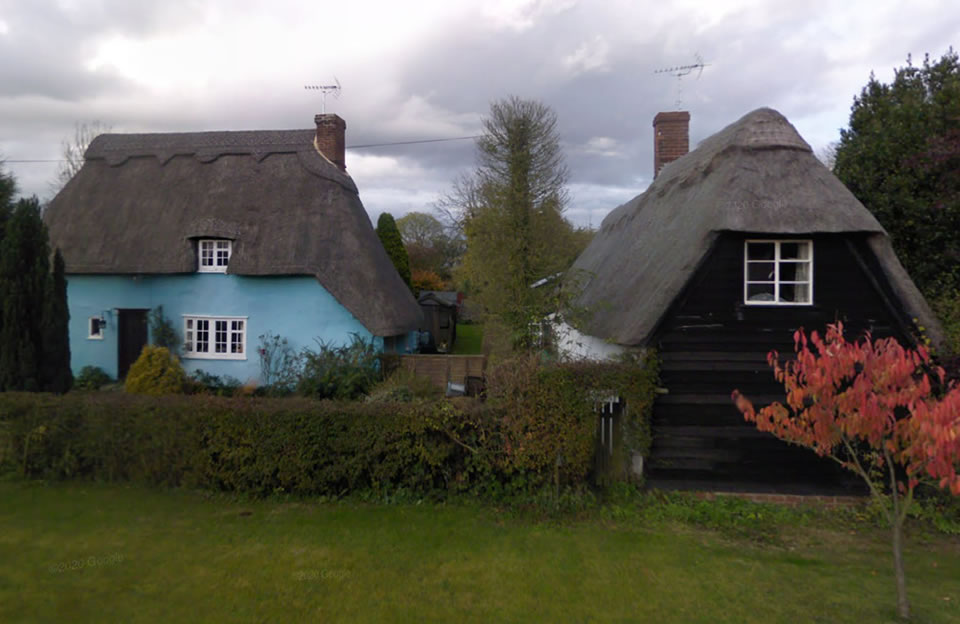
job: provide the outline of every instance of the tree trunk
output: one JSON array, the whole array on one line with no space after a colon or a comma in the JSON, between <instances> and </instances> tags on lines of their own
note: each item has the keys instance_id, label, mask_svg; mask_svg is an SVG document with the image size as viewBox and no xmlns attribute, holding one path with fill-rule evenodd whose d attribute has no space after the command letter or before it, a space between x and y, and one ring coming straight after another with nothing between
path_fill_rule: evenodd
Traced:
<instances>
[{"instance_id":1,"label":"tree trunk","mask_svg":"<svg viewBox=\"0 0 960 624\"><path fill-rule=\"evenodd\" d=\"M907 595L905 573L903 561L902 540L902 528L904 520L898 513L893 524L893 549L895 578L897 591L897 606L898 616L902 619L907 620L910 616L909 604Z\"/></svg>"}]
</instances>

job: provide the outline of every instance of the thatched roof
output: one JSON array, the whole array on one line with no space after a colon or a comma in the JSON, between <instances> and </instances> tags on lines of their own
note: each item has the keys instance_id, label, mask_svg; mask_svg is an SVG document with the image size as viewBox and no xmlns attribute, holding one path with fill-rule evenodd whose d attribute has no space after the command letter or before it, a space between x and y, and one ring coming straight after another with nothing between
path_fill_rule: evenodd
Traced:
<instances>
[{"instance_id":1,"label":"thatched roof","mask_svg":"<svg viewBox=\"0 0 960 624\"><path fill-rule=\"evenodd\" d=\"M234 239L228 273L243 275L312 275L374 335L390 336L418 328L420 308L391 263L373 229L351 178L325 158L314 146L315 130L99 135L88 148L83 167L50 204L46 212L52 244L62 250L68 274L171 274L196 272L195 238L222 237Z\"/></svg>"},{"instance_id":2,"label":"thatched roof","mask_svg":"<svg viewBox=\"0 0 960 624\"><path fill-rule=\"evenodd\" d=\"M593 312L584 332L623 345L645 345L657 324L697 268L719 233L727 231L774 234L865 233L889 280L909 315L919 319L935 342L942 336L937 320L892 251L888 235L874 217L816 157L791 124L779 112L766 108L755 110L702 142L696 150L665 166L647 191L611 212L592 241L571 269L582 288L578 303Z\"/></svg>"}]
</instances>

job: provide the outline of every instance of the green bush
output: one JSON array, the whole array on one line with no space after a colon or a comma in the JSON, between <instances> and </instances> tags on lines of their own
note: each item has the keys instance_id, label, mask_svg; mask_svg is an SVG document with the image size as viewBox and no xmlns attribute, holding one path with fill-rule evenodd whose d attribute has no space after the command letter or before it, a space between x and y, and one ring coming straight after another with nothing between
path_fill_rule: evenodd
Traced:
<instances>
[{"instance_id":1,"label":"green bush","mask_svg":"<svg viewBox=\"0 0 960 624\"><path fill-rule=\"evenodd\" d=\"M365 400L369 401L392 402L407 402L417 399L439 398L443 392L441 388L436 387L429 378L415 375L412 371L398 367L388 377L371 388Z\"/></svg>"},{"instance_id":2,"label":"green bush","mask_svg":"<svg viewBox=\"0 0 960 624\"><path fill-rule=\"evenodd\" d=\"M98 390L103 386L113 382L112 378L101 368L95 366L87 365L82 368L73 385L74 389L87 390Z\"/></svg>"},{"instance_id":3,"label":"green bush","mask_svg":"<svg viewBox=\"0 0 960 624\"><path fill-rule=\"evenodd\" d=\"M622 445L615 450L611 475L600 475L601 479L608 477L621 478L627 474L630 452L636 452L648 457L651 442L650 421L658 376L657 357L652 353L645 357L629 356L619 361L598 363L588 362L542 364L536 355L521 356L503 361L488 373L486 393L490 404L501 408L505 412L504 433L507 437L504 450L517 468L542 467L561 461L560 476L578 474L588 469L593 457L593 437L597 424L596 404L600 399L613 395L625 400L627 408L622 417Z\"/></svg>"},{"instance_id":4,"label":"green bush","mask_svg":"<svg viewBox=\"0 0 960 624\"><path fill-rule=\"evenodd\" d=\"M352 400L366 394L373 385L381 379L381 366L373 340L367 340L356 334L351 334L351 341L349 345L337 346L318 340L318 351L306 349L302 352L303 368L296 390L301 396L324 399Z\"/></svg>"},{"instance_id":5,"label":"green bush","mask_svg":"<svg viewBox=\"0 0 960 624\"><path fill-rule=\"evenodd\" d=\"M398 403L337 402L302 399L225 398L203 395L150 397L119 393L72 394L61 397L4 392L0 397L0 445L6 466L28 477L51 479L86 478L111 481L124 480L260 494L282 492L336 496L367 490L387 492L404 489L421 495L502 490L478 482L478 478L510 480L492 461L497 455L496 415L478 403L422 402Z\"/></svg>"},{"instance_id":6,"label":"green bush","mask_svg":"<svg viewBox=\"0 0 960 624\"><path fill-rule=\"evenodd\" d=\"M167 394L175 394L183 392L186 381L185 373L179 361L167 348L150 345L145 345L138 359L130 366L125 383L125 390L129 393L157 396Z\"/></svg>"},{"instance_id":7,"label":"green bush","mask_svg":"<svg viewBox=\"0 0 960 624\"><path fill-rule=\"evenodd\" d=\"M163 306L159 306L150 310L148 314L148 321L150 334L154 345L167 348L172 354L178 354L183 344L171 320L164 315Z\"/></svg>"},{"instance_id":8,"label":"green bush","mask_svg":"<svg viewBox=\"0 0 960 624\"><path fill-rule=\"evenodd\" d=\"M60 396L0 392L0 464L29 477L51 479L85 478L110 481L125 480L265 495L280 492L337 497L363 491L378 500L402 491L415 496L443 497L452 493L468 493L490 499L555 497L560 506L560 490L581 491L589 483L596 422L590 399L590 384L609 377L556 366L540 369L522 360L493 375L491 400L434 398L403 401L320 401L303 398L218 397L204 394L151 397L122 393L77 393ZM564 457L558 471L557 456Z\"/></svg>"},{"instance_id":9,"label":"green bush","mask_svg":"<svg viewBox=\"0 0 960 624\"><path fill-rule=\"evenodd\" d=\"M290 345L288 340L271 332L259 336L260 345L257 349L260 366L260 379L262 384L258 389L260 395L267 396L288 396L293 393L302 374L303 368L303 356L295 351Z\"/></svg>"},{"instance_id":10,"label":"green bush","mask_svg":"<svg viewBox=\"0 0 960 624\"><path fill-rule=\"evenodd\" d=\"M218 396L234 396L240 393L243 387L243 383L238 379L229 375L221 376L208 373L202 370L195 370L186 381L189 388L189 393L194 394L212 394Z\"/></svg>"}]
</instances>

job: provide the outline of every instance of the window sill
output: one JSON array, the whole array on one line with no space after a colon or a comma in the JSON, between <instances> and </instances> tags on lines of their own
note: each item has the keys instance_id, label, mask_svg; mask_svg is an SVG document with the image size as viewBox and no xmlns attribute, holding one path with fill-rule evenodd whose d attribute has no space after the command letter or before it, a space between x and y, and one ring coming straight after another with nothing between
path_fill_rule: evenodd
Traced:
<instances>
[{"instance_id":1,"label":"window sill","mask_svg":"<svg viewBox=\"0 0 960 624\"><path fill-rule=\"evenodd\" d=\"M786 302L760 301L753 302L747 301L740 304L745 307L813 307L814 303L810 302L806 303Z\"/></svg>"},{"instance_id":2,"label":"window sill","mask_svg":"<svg viewBox=\"0 0 960 624\"><path fill-rule=\"evenodd\" d=\"M189 354L184 354L182 359L222 360L247 360L246 354L219 354L191 353Z\"/></svg>"}]
</instances>

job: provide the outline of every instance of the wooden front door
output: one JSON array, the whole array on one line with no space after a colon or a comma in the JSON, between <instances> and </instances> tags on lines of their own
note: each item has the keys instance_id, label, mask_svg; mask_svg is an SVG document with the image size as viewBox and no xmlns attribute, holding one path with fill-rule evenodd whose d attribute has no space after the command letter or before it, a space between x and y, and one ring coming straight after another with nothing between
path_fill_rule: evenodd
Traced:
<instances>
[{"instance_id":1,"label":"wooden front door","mask_svg":"<svg viewBox=\"0 0 960 624\"><path fill-rule=\"evenodd\" d=\"M121 380L125 378L130 367L139 356L143 348L147 343L148 332L147 327L147 309L120 309L118 316L118 379Z\"/></svg>"}]
</instances>

